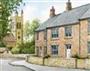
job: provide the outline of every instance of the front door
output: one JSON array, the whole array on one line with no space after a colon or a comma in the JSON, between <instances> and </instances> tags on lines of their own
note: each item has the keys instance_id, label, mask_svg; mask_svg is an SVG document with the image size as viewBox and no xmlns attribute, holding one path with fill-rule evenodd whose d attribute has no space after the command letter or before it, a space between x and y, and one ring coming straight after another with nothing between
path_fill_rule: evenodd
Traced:
<instances>
[{"instance_id":1,"label":"front door","mask_svg":"<svg viewBox=\"0 0 90 71\"><path fill-rule=\"evenodd\" d=\"M66 58L71 58L71 44L66 44Z\"/></svg>"}]
</instances>

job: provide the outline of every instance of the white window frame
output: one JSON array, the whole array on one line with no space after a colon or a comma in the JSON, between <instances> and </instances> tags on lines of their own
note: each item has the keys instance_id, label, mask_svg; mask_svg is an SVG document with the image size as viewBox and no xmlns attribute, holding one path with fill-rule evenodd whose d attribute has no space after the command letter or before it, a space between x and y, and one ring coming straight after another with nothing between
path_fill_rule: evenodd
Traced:
<instances>
[{"instance_id":1,"label":"white window frame","mask_svg":"<svg viewBox=\"0 0 90 71\"><path fill-rule=\"evenodd\" d=\"M51 37L54 38L58 38L59 34L59 28L52 28L51 31Z\"/></svg>"},{"instance_id":2,"label":"white window frame","mask_svg":"<svg viewBox=\"0 0 90 71\"><path fill-rule=\"evenodd\" d=\"M71 37L72 35L72 26L65 26L65 36L67 37Z\"/></svg>"}]
</instances>

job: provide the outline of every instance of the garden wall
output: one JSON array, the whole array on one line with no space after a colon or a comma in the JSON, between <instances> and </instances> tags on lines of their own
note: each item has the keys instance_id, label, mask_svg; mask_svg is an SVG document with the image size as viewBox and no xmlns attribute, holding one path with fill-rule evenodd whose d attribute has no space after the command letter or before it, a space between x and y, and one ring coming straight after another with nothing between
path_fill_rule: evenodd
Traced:
<instances>
[{"instance_id":1,"label":"garden wall","mask_svg":"<svg viewBox=\"0 0 90 71\"><path fill-rule=\"evenodd\" d=\"M71 68L75 68L75 59L70 59L56 58L49 58L44 60L44 65L50 66L61 67ZM30 63L35 64L43 65L43 58L39 57L28 57L28 60L26 60Z\"/></svg>"},{"instance_id":2,"label":"garden wall","mask_svg":"<svg viewBox=\"0 0 90 71\"><path fill-rule=\"evenodd\" d=\"M77 68L86 69L90 69L90 59L78 59L70 58L72 59L59 58L50 58L44 59L44 64L43 62L43 58L39 57L35 57L31 56L27 58L27 61L30 63L34 64L43 65L43 64L47 66L61 67L68 68Z\"/></svg>"}]
</instances>

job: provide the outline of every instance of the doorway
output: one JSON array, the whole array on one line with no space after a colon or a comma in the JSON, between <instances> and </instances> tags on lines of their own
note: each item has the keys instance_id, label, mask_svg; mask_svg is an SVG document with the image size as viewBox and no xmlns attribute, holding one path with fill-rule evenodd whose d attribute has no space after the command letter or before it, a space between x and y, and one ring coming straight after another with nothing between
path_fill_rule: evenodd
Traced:
<instances>
[{"instance_id":1,"label":"doorway","mask_svg":"<svg viewBox=\"0 0 90 71\"><path fill-rule=\"evenodd\" d=\"M66 58L71 58L71 44L66 44Z\"/></svg>"}]
</instances>

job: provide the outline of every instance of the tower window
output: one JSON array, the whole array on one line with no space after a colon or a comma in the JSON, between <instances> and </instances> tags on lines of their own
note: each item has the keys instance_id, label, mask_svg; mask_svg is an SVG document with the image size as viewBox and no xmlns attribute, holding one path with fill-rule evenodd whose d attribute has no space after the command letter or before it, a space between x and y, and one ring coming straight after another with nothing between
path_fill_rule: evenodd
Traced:
<instances>
[{"instance_id":1,"label":"tower window","mask_svg":"<svg viewBox=\"0 0 90 71\"><path fill-rule=\"evenodd\" d=\"M17 29L21 29L21 22L18 22L17 25Z\"/></svg>"},{"instance_id":2,"label":"tower window","mask_svg":"<svg viewBox=\"0 0 90 71\"><path fill-rule=\"evenodd\" d=\"M18 36L18 39L20 39L20 36Z\"/></svg>"}]
</instances>

